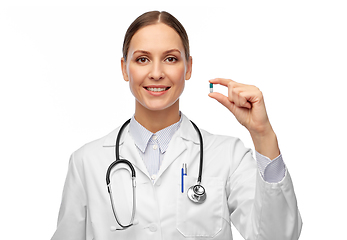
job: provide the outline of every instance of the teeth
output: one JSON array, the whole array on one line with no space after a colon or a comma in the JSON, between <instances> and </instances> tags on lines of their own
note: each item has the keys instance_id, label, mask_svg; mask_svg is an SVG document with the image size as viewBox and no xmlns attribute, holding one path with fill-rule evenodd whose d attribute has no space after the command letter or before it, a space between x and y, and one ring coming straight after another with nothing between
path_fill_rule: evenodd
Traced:
<instances>
[{"instance_id":1,"label":"teeth","mask_svg":"<svg viewBox=\"0 0 347 240\"><path fill-rule=\"evenodd\" d=\"M165 91L167 88L145 88L150 91L157 92Z\"/></svg>"}]
</instances>

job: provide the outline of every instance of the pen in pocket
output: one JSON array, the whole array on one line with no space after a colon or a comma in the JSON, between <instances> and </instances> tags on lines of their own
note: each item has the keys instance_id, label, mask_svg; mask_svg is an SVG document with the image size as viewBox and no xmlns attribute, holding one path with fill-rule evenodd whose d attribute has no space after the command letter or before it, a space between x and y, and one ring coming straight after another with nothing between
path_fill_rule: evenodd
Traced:
<instances>
[{"instance_id":1,"label":"pen in pocket","mask_svg":"<svg viewBox=\"0 0 347 240\"><path fill-rule=\"evenodd\" d=\"M188 164L184 163L181 170L181 191L183 194L184 190L184 176L187 176L187 165Z\"/></svg>"}]
</instances>

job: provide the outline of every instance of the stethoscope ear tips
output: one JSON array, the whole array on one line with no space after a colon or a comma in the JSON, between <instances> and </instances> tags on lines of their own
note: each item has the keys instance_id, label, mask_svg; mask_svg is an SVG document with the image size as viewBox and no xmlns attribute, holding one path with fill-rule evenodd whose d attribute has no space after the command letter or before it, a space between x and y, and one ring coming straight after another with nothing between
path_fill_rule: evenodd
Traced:
<instances>
[{"instance_id":1,"label":"stethoscope ear tips","mask_svg":"<svg viewBox=\"0 0 347 240\"><path fill-rule=\"evenodd\" d=\"M199 184L198 184L189 188L187 192L188 198L195 203L201 204L202 203L206 200L206 195L205 188Z\"/></svg>"}]
</instances>

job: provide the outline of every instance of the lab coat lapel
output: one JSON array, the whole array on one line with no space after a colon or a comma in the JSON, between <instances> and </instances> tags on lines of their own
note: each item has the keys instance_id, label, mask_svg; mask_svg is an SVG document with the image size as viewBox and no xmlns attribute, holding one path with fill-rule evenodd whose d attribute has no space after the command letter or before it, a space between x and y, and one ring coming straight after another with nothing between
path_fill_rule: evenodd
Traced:
<instances>
[{"instance_id":1,"label":"lab coat lapel","mask_svg":"<svg viewBox=\"0 0 347 240\"><path fill-rule=\"evenodd\" d=\"M172 138L170 142L167 150L164 157L162 164L158 173L158 178L162 175L173 162L185 151L186 151L187 147L185 141L192 141L196 143L198 143L199 142L197 134L188 118L184 115L182 117L182 122L180 127L176 132Z\"/></svg>"},{"instance_id":2,"label":"lab coat lapel","mask_svg":"<svg viewBox=\"0 0 347 240\"><path fill-rule=\"evenodd\" d=\"M148 171L143 161L140 156L133 139L128 131L128 128L124 130L124 136L123 141L121 138L120 145L120 159L125 159L129 161L139 170L149 177Z\"/></svg>"},{"instance_id":3,"label":"lab coat lapel","mask_svg":"<svg viewBox=\"0 0 347 240\"><path fill-rule=\"evenodd\" d=\"M169 146L165 154L164 159L158 173L158 177L156 178L159 178L172 163L184 152L187 148L186 144L185 144L180 136L176 133L172 138L170 142Z\"/></svg>"}]
</instances>

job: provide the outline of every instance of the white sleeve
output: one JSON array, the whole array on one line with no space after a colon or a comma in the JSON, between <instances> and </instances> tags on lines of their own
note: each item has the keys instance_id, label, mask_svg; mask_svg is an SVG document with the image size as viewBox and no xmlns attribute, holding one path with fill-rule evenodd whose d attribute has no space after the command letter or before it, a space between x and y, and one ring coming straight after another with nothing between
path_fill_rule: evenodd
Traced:
<instances>
[{"instance_id":1,"label":"white sleeve","mask_svg":"<svg viewBox=\"0 0 347 240\"><path fill-rule=\"evenodd\" d=\"M64 187L62 199L59 214L57 228L51 240L86 240L86 196L79 173L76 167L75 159L73 154L70 159L68 171Z\"/></svg>"},{"instance_id":2,"label":"white sleeve","mask_svg":"<svg viewBox=\"0 0 347 240\"><path fill-rule=\"evenodd\" d=\"M239 140L232 148L232 157L238 164L236 169L230 173L230 177L227 185L229 188L228 202L230 214L230 218L234 225L245 239L270 240L297 240L300 235L302 224L301 217L297 205L296 197L294 191L292 182L288 171L287 170L284 177L279 183L268 183L263 179L257 166L256 162L253 158L250 150L245 148Z\"/></svg>"}]
</instances>

